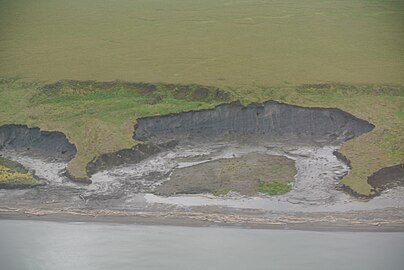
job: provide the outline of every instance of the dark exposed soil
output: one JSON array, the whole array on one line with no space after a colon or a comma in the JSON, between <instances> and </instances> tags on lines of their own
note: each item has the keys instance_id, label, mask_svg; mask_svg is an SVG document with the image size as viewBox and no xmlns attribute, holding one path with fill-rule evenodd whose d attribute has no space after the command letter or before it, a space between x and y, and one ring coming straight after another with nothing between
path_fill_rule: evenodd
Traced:
<instances>
[{"instance_id":1,"label":"dark exposed soil","mask_svg":"<svg viewBox=\"0 0 404 270\"><path fill-rule=\"evenodd\" d=\"M244 106L237 102L221 105L209 110L194 111L165 115L140 118L135 126L134 138L138 140L159 141L193 137L209 137L216 138L229 135L237 138L257 136L269 141L279 139L313 143L340 144L345 141L356 137L373 129L373 125L352 115L337 109L313 108L305 108L271 101L260 104L252 104Z\"/></svg>"},{"instance_id":2,"label":"dark exposed soil","mask_svg":"<svg viewBox=\"0 0 404 270\"><path fill-rule=\"evenodd\" d=\"M97 157L87 164L86 170L88 175L91 176L97 172L110 169L117 166L122 165L134 164L139 162L143 160L164 150L174 147L178 143L175 141L171 141L164 144L157 145L150 143L139 144L129 149L123 149L116 152L104 154Z\"/></svg>"},{"instance_id":3,"label":"dark exposed soil","mask_svg":"<svg viewBox=\"0 0 404 270\"><path fill-rule=\"evenodd\" d=\"M388 167L381 169L373 174L369 177L368 178L368 182L374 189L377 194L378 194L384 190L398 186L404 186L404 164L401 164L389 167Z\"/></svg>"},{"instance_id":4,"label":"dark exposed soil","mask_svg":"<svg viewBox=\"0 0 404 270\"><path fill-rule=\"evenodd\" d=\"M341 160L351 168L351 161L344 155L340 152L338 151L334 151L333 153L337 158Z\"/></svg>"},{"instance_id":5,"label":"dark exposed soil","mask_svg":"<svg viewBox=\"0 0 404 270\"><path fill-rule=\"evenodd\" d=\"M374 192L372 191L370 195L365 195L358 193L355 191L350 187L344 184L340 184L336 186L336 188L337 190L342 191L350 195L351 196L364 201L371 199L378 195Z\"/></svg>"},{"instance_id":6,"label":"dark exposed soil","mask_svg":"<svg viewBox=\"0 0 404 270\"><path fill-rule=\"evenodd\" d=\"M24 154L28 156L41 158L50 162L62 162L66 163L74 158L77 151L75 145L71 144L63 133L55 131L43 131L38 128L30 128L25 125L4 125L0 127L0 150L12 151L20 154ZM31 184L9 183L1 188L28 188L37 186L39 184ZM17 168L25 172L23 167L9 160L7 167Z\"/></svg>"},{"instance_id":7,"label":"dark exposed soil","mask_svg":"<svg viewBox=\"0 0 404 270\"><path fill-rule=\"evenodd\" d=\"M30 155L36 156L40 156L46 159L51 158L66 161L70 161L75 155L77 151L75 146L71 144L63 133L55 131L50 132L48 131L42 131L38 128L29 128L25 125L4 125L0 127L0 150L2 149L11 150L19 152L24 152Z\"/></svg>"}]
</instances>

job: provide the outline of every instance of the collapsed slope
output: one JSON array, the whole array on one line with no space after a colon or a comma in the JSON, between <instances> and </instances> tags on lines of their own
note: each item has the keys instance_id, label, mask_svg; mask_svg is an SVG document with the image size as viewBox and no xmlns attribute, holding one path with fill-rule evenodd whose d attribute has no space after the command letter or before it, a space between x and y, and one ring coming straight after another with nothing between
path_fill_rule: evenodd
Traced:
<instances>
[{"instance_id":1,"label":"collapsed slope","mask_svg":"<svg viewBox=\"0 0 404 270\"><path fill-rule=\"evenodd\" d=\"M244 104L271 99L305 107L338 108L375 124L376 128L370 132L347 142L342 146L341 151L351 162L352 170L341 182L350 187L358 194L370 195L371 189L366 180L373 173L383 168L403 164L402 126L403 121L402 114L403 87L391 85L358 85L334 84L304 85L300 87L278 88L247 88L219 90L213 87L131 83L120 82L62 81L49 85L12 79L2 79L0 83L0 94L3 99L0 117L0 125L15 123L22 123L45 130L61 130L77 148L77 155L68 163L68 172L77 179L87 179L86 165L95 157L107 154L113 157L113 153L122 149L131 149L135 143L132 138L133 131L132 124L140 118L155 115L162 115L190 110L212 108L219 103L240 99ZM227 101L221 99L223 92L232 92Z\"/></svg>"},{"instance_id":2,"label":"collapsed slope","mask_svg":"<svg viewBox=\"0 0 404 270\"><path fill-rule=\"evenodd\" d=\"M261 104L253 104L244 106L237 102L229 104L220 105L213 109L198 111L193 111L162 116L147 117L138 119L134 134L134 139L141 140L169 140L187 137L217 137L221 136L240 137L259 137L269 140L277 139L298 141L309 143L319 143L338 144L370 131L375 127L373 125L338 109L314 108L307 108L285 104L273 101L268 101Z\"/></svg>"},{"instance_id":3,"label":"collapsed slope","mask_svg":"<svg viewBox=\"0 0 404 270\"><path fill-rule=\"evenodd\" d=\"M65 170L67 162L73 159L77 151L75 146L69 142L64 134L60 132L56 132L42 131L38 128L29 128L25 125L5 125L0 127L0 188L12 189L17 188L31 188L49 182L48 177L37 177L35 170L38 168L26 168L21 164L9 159L15 159L17 155L23 155L44 160L45 163L60 163L63 165L62 169Z\"/></svg>"},{"instance_id":4,"label":"collapsed slope","mask_svg":"<svg viewBox=\"0 0 404 270\"><path fill-rule=\"evenodd\" d=\"M350 114L337 109L317 108L307 108L285 104L273 101L268 101L261 104L256 103L245 106L237 102L217 106L213 109L197 111L192 111L161 116L140 118L135 126L134 139L159 143L178 139L182 145L193 144L197 149L199 144L209 142L213 145L219 142L230 143L236 141L240 147L253 147L262 146L269 147L281 142L285 145L297 145L328 146L339 146L344 142L372 130L374 126L366 121L357 118ZM240 190L240 184L236 185L226 183L234 183L231 179L235 177L243 183L248 183L253 186L254 181L258 183L271 178L267 176L259 179L244 176L220 177L224 174L219 172L216 176L210 175L211 179L203 178L198 181L190 178L189 174L200 173L197 168L205 165L195 165L190 168L178 169L174 170L170 180L157 189L158 194L170 194L183 193L187 190L195 191L212 190L215 194L219 189L236 190L240 193L245 194L245 190ZM308 172L309 177L318 177L320 182L324 181L324 189L334 189L335 181L340 180L345 173L339 174L340 166L336 166L336 174L327 180L321 176L316 176ZM309 182L311 180L297 176L300 181ZM188 177L176 177L176 176L188 173ZM292 154L287 150L283 155L287 156ZM299 172L301 177L305 172ZM318 196L313 196L315 201ZM330 173L324 170L324 174ZM330 197L327 193L324 197ZM303 188L301 193L305 193Z\"/></svg>"},{"instance_id":5,"label":"collapsed slope","mask_svg":"<svg viewBox=\"0 0 404 270\"><path fill-rule=\"evenodd\" d=\"M42 131L38 128L29 128L25 125L5 125L0 127L0 150L9 150L26 153L28 155L41 157L45 159L57 159L66 162L74 158L77 151L75 146L71 144L63 133L54 131L52 132L46 131Z\"/></svg>"},{"instance_id":6,"label":"collapsed slope","mask_svg":"<svg viewBox=\"0 0 404 270\"><path fill-rule=\"evenodd\" d=\"M338 109L307 108L285 104L273 101L268 101L261 104L252 104L244 106L237 102L220 105L212 109L179 113L159 116L139 118L135 126L134 139L138 140L149 141L145 144L140 144L130 149L118 151L118 152L99 156L87 165L87 171L89 175L122 164L133 164L165 150L176 146L177 142L191 141L195 142L208 140L213 142L223 139L231 141L248 141L254 145L258 145L262 142L268 143L281 141L292 145L301 143L315 145L338 145L373 129L373 125ZM5 150L11 150L46 159L51 158L66 162L74 158L77 151L74 145L69 142L64 134L57 132L51 132L41 131L37 128L30 128L18 125L5 125L0 128L0 145Z\"/></svg>"}]
</instances>

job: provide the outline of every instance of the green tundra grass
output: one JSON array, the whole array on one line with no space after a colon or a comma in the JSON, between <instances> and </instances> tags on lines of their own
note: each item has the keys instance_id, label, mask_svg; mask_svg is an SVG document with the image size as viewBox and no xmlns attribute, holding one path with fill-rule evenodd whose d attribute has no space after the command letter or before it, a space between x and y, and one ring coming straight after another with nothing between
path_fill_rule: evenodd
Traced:
<instances>
[{"instance_id":1,"label":"green tundra grass","mask_svg":"<svg viewBox=\"0 0 404 270\"><path fill-rule=\"evenodd\" d=\"M404 1L398 0L248 0L242 1L220 0L96 0L34 0L0 0L0 74L4 77L19 77L52 81L67 79L109 81L115 79L129 81L189 83L223 86L246 86L257 85L272 86L333 81L352 83L404 83Z\"/></svg>"},{"instance_id":2,"label":"green tundra grass","mask_svg":"<svg viewBox=\"0 0 404 270\"><path fill-rule=\"evenodd\" d=\"M76 177L85 177L85 164L96 155L132 146L135 142L131 138L134 123L138 117L194 109L209 108L227 100L179 98L167 84L197 84L220 88L230 93L229 100L239 99L246 103L271 99L307 106L337 107L376 124L375 130L345 144L341 150L351 162L353 169L342 181L360 194L369 194L370 190L365 178L378 169L403 162L403 135L404 34L404 1L380 0L323 1L317 0L251 0L247 1L209 0L130 0L108 1L74 0L68 1L46 0L0 0L0 77L4 78L0 84L0 124L17 123L65 132L78 149L77 157L69 164L69 171ZM123 83L118 83L108 89L66 82L63 90L49 95L42 85L61 80L150 82L160 84L157 96L147 96Z\"/></svg>"}]
</instances>

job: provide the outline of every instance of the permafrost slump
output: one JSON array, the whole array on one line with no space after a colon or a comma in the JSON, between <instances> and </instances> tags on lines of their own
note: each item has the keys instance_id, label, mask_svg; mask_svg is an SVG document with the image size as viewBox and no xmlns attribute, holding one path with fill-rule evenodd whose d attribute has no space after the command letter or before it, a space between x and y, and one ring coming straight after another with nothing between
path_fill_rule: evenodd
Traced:
<instances>
[{"instance_id":1,"label":"permafrost slump","mask_svg":"<svg viewBox=\"0 0 404 270\"><path fill-rule=\"evenodd\" d=\"M92 181L92 185L79 185L68 180L63 173L68 161L74 157L76 149L62 133L40 131L39 129L16 125L8 125L0 127L0 153L7 158L15 160L36 173L42 179L46 179L47 185L22 192L0 190L0 204L7 206L33 207L51 203L59 207L78 207L83 209L110 208L142 211L156 202L179 207L189 207L205 205L212 205L273 211L316 211L354 209L373 209L383 203L386 207L395 204L393 200L380 196L380 201L373 204L361 204L350 200L349 196L335 189L336 185L349 169L346 163L333 154L343 142L372 130L373 125L337 109L313 108L305 108L270 101L262 104L253 104L246 106L236 103L221 105L213 109L142 118L138 119L133 138L147 142L132 148L100 156L87 166ZM152 193L158 185L168 180L174 170L220 159L245 156L251 154L281 155L294 160L297 172L292 191L284 195L273 197L252 197L248 200L232 195L224 198L175 196L166 198L144 193Z\"/></svg>"},{"instance_id":2,"label":"permafrost slump","mask_svg":"<svg viewBox=\"0 0 404 270\"><path fill-rule=\"evenodd\" d=\"M56 132L42 131L38 128L29 128L24 125L4 125L0 127L0 150L7 151L13 151L30 155L39 156L43 158L51 158L66 161L72 160L76 153L76 147L70 143L64 134L60 132Z\"/></svg>"},{"instance_id":3,"label":"permafrost slump","mask_svg":"<svg viewBox=\"0 0 404 270\"><path fill-rule=\"evenodd\" d=\"M348 173L349 168L345 161L339 159L333 154L342 143L372 130L374 126L369 123L341 110L332 108L307 108L270 101L263 103L244 106L237 102L229 104L220 105L215 108L207 110L183 112L169 115L140 118L135 126L134 139L157 143L173 140L177 140L180 144L176 151L169 155L173 162L171 170L221 158L229 158L256 153L278 155L282 155L295 160L298 173L295 178L295 182L292 191L279 200L291 204L323 204L334 203L342 198L335 189L335 185ZM178 160L195 158L209 148L214 149L221 149L216 153L212 152L205 156L204 160L184 165ZM181 152L191 153L184 156Z\"/></svg>"},{"instance_id":4,"label":"permafrost slump","mask_svg":"<svg viewBox=\"0 0 404 270\"><path fill-rule=\"evenodd\" d=\"M190 136L194 138L200 137L217 138L227 135L231 138L256 136L269 140L293 140L294 142L338 144L372 130L374 126L366 121L359 119L350 114L337 109L315 108L307 108L284 104L272 101L261 104L252 104L248 106L244 106L239 103L224 104L209 110L195 111L159 116L147 117L138 119L134 134L134 139L157 141L173 139L179 139Z\"/></svg>"},{"instance_id":5,"label":"permafrost slump","mask_svg":"<svg viewBox=\"0 0 404 270\"><path fill-rule=\"evenodd\" d=\"M62 132L52 131L43 131L38 128L30 128L25 125L4 125L0 127L0 156L17 162L29 171L34 174L35 178L39 178L43 184L47 184L46 186L39 188L34 192L38 192L42 195L30 195L40 201L46 201L48 195L56 197L59 195L48 191L48 188L54 188L47 185L54 186L70 181L64 175L67 163L74 158L77 151L75 145L71 144Z\"/></svg>"}]
</instances>

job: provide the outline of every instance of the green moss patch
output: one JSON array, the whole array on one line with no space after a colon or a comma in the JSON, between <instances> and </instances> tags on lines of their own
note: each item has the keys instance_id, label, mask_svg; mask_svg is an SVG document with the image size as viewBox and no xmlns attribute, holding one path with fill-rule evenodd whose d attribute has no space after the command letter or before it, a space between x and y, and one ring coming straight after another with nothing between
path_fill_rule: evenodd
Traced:
<instances>
[{"instance_id":1,"label":"green moss patch","mask_svg":"<svg viewBox=\"0 0 404 270\"><path fill-rule=\"evenodd\" d=\"M287 193L291 191L291 183L283 181L272 181L274 182L266 183L260 183L258 187L257 191L263 193L268 194L272 196L277 195L281 195Z\"/></svg>"}]
</instances>

